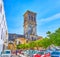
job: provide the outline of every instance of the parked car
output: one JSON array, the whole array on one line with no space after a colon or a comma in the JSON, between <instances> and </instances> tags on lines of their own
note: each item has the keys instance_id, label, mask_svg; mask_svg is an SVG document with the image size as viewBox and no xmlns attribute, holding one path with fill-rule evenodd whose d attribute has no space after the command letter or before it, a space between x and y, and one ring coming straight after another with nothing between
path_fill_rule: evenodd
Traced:
<instances>
[{"instance_id":1,"label":"parked car","mask_svg":"<svg viewBox=\"0 0 60 57\"><path fill-rule=\"evenodd\" d=\"M54 51L51 53L51 57L60 57L60 51Z\"/></svg>"},{"instance_id":2,"label":"parked car","mask_svg":"<svg viewBox=\"0 0 60 57\"><path fill-rule=\"evenodd\" d=\"M22 52L25 54L23 55L26 55L28 57L32 57L33 55L34 54L40 51L36 50L26 50Z\"/></svg>"},{"instance_id":3,"label":"parked car","mask_svg":"<svg viewBox=\"0 0 60 57\"><path fill-rule=\"evenodd\" d=\"M4 50L4 51L1 56L4 57L11 57L11 50Z\"/></svg>"},{"instance_id":4,"label":"parked car","mask_svg":"<svg viewBox=\"0 0 60 57\"><path fill-rule=\"evenodd\" d=\"M49 52L41 51L33 55L33 57L50 57L51 56Z\"/></svg>"},{"instance_id":5,"label":"parked car","mask_svg":"<svg viewBox=\"0 0 60 57\"><path fill-rule=\"evenodd\" d=\"M46 50L46 52L52 53L54 51L52 50L48 50L50 49Z\"/></svg>"}]
</instances>

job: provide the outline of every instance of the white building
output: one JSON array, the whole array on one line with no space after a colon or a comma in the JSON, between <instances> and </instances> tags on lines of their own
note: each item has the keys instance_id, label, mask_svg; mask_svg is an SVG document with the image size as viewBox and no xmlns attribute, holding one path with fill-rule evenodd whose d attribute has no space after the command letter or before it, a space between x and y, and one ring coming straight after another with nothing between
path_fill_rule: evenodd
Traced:
<instances>
[{"instance_id":1,"label":"white building","mask_svg":"<svg viewBox=\"0 0 60 57\"><path fill-rule=\"evenodd\" d=\"M3 0L0 0L0 51L1 53L2 49L6 49L8 45L8 33L7 29L6 20L4 8Z\"/></svg>"}]
</instances>

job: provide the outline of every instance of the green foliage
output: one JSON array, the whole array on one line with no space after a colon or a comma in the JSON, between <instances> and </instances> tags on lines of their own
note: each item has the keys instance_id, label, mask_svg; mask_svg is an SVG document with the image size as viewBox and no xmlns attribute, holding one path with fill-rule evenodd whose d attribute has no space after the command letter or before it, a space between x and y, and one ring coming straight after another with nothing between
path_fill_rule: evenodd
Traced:
<instances>
[{"instance_id":1,"label":"green foliage","mask_svg":"<svg viewBox=\"0 0 60 57\"><path fill-rule=\"evenodd\" d=\"M50 39L51 43L57 46L60 46L60 28L59 28L53 33L48 34L48 36Z\"/></svg>"},{"instance_id":2,"label":"green foliage","mask_svg":"<svg viewBox=\"0 0 60 57\"><path fill-rule=\"evenodd\" d=\"M28 48L33 49L35 47L39 48L40 47L46 48L51 44L49 39L47 38L44 39L35 41L31 41L31 42L27 44L28 43L24 44L17 45L17 49L27 49Z\"/></svg>"},{"instance_id":3,"label":"green foliage","mask_svg":"<svg viewBox=\"0 0 60 57\"><path fill-rule=\"evenodd\" d=\"M30 43L23 44L17 45L17 49L26 49L30 48L30 49L35 47L39 48L37 47L42 47L46 49L48 47L52 44L57 45L55 46L60 46L60 28L58 28L55 32L51 33L49 30L47 33L47 37L42 39L42 40L31 41Z\"/></svg>"},{"instance_id":4,"label":"green foliage","mask_svg":"<svg viewBox=\"0 0 60 57\"><path fill-rule=\"evenodd\" d=\"M47 47L51 45L50 39L46 38L44 38L42 44L44 49L45 48L46 50Z\"/></svg>"}]
</instances>

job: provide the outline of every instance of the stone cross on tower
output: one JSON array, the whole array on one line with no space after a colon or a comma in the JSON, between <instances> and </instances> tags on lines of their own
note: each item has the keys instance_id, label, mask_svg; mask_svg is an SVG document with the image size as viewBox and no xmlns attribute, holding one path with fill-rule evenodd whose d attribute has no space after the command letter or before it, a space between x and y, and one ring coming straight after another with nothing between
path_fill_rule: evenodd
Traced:
<instances>
[{"instance_id":1,"label":"stone cross on tower","mask_svg":"<svg viewBox=\"0 0 60 57\"><path fill-rule=\"evenodd\" d=\"M27 11L24 15L24 34L25 38L26 38L30 40L36 40L36 34L37 36L36 27L36 13L32 12L27 10Z\"/></svg>"}]
</instances>

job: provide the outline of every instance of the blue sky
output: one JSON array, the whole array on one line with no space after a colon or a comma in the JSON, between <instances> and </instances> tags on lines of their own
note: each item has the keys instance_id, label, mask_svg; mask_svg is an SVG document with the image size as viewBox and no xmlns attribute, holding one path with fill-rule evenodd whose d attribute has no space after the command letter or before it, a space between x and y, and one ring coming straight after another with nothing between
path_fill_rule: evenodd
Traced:
<instances>
[{"instance_id":1,"label":"blue sky","mask_svg":"<svg viewBox=\"0 0 60 57\"><path fill-rule=\"evenodd\" d=\"M46 32L49 31L53 32L58 28L60 27L60 0L4 0L4 5L6 17L8 29L8 32L11 33L23 34L24 32L23 25L24 17L23 19L23 14L28 10L30 10L37 13L37 18L36 16L37 24L37 35L44 36L46 36Z\"/></svg>"}]
</instances>

